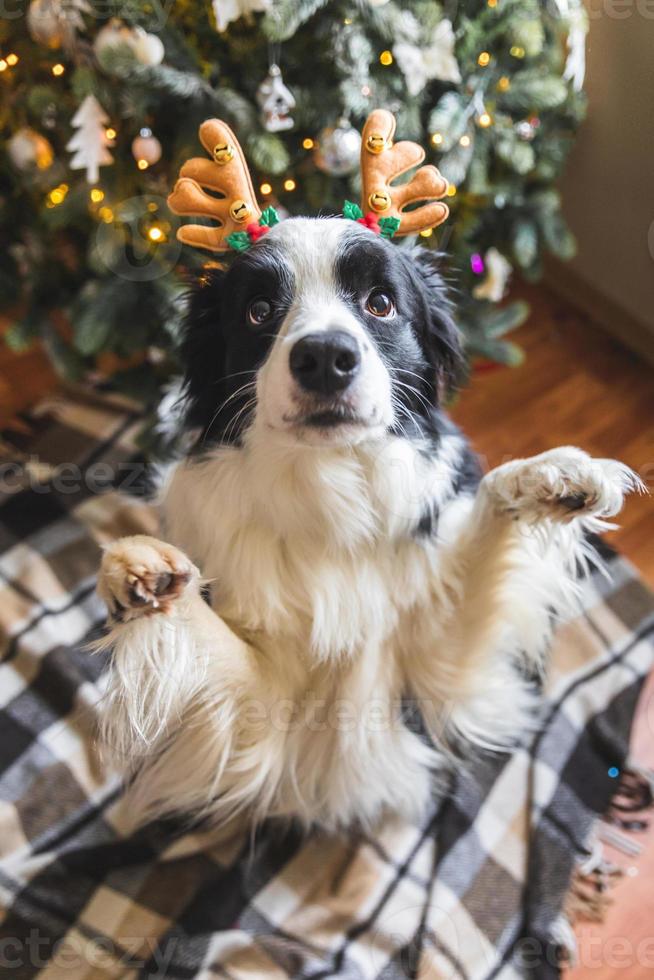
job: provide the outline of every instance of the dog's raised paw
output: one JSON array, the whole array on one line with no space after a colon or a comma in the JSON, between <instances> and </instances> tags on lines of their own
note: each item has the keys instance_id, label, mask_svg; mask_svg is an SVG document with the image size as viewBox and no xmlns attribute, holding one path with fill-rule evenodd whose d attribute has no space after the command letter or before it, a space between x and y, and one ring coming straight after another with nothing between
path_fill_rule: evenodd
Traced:
<instances>
[{"instance_id":1,"label":"dog's raised paw","mask_svg":"<svg viewBox=\"0 0 654 980\"><path fill-rule=\"evenodd\" d=\"M615 460L593 458L583 451L574 447L561 447L527 459L515 460L500 466L486 476L483 483L490 498L497 508L529 523L534 523L546 519L567 522L579 517L610 518L620 511L626 494L635 490L642 490L643 486L637 475L625 465Z\"/></svg>"},{"instance_id":2,"label":"dog's raised paw","mask_svg":"<svg viewBox=\"0 0 654 980\"><path fill-rule=\"evenodd\" d=\"M175 602L191 587L198 587L199 571L181 551L168 543L143 535L121 538L110 544L104 551L99 574L97 591L108 607L110 618L117 621L125 621L146 614L171 612Z\"/></svg>"}]
</instances>

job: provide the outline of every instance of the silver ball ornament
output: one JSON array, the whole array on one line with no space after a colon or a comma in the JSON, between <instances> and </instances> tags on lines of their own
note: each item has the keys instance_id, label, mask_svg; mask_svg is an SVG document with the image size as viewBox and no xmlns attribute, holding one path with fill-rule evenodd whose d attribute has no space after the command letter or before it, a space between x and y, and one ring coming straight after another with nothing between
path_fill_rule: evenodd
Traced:
<instances>
[{"instance_id":1,"label":"silver ball ornament","mask_svg":"<svg viewBox=\"0 0 654 980\"><path fill-rule=\"evenodd\" d=\"M361 135L346 119L342 119L334 126L323 129L318 136L318 144L314 152L314 160L316 165L322 172L335 176L344 176L354 171L358 165L361 151Z\"/></svg>"},{"instance_id":2,"label":"silver ball ornament","mask_svg":"<svg viewBox=\"0 0 654 980\"><path fill-rule=\"evenodd\" d=\"M137 27L134 31L134 36L130 43L138 61L142 64L148 66L157 66L163 61L165 53L164 45L160 38L155 34L146 32L143 28Z\"/></svg>"}]
</instances>

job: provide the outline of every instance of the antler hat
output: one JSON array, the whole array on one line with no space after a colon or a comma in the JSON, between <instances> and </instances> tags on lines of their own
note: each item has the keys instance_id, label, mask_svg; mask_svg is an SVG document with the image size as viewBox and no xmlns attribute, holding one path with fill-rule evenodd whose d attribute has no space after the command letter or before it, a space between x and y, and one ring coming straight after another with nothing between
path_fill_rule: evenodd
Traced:
<instances>
[{"instance_id":1,"label":"antler hat","mask_svg":"<svg viewBox=\"0 0 654 980\"><path fill-rule=\"evenodd\" d=\"M215 225L186 224L176 234L185 244L218 252L246 249L279 220L274 208L269 207L262 211L257 202L244 154L232 130L222 120L210 119L202 124L199 131L200 140L211 159L195 157L185 163L168 201L170 209L178 215L214 219ZM361 153L362 205L345 202L344 215L389 238L416 233L441 224L448 217L449 209L440 199L447 193L448 183L434 165L421 166L407 182L397 184L392 182L423 162L426 152L418 144L408 141L393 142L396 125L394 116L388 110L376 109L369 116L363 129Z\"/></svg>"}]
</instances>

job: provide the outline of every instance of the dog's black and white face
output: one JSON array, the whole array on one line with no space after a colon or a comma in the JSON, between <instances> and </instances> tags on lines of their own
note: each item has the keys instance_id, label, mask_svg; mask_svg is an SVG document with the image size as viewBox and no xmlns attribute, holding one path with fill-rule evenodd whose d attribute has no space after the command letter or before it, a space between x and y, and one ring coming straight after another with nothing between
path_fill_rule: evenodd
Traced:
<instances>
[{"instance_id":1,"label":"dog's black and white face","mask_svg":"<svg viewBox=\"0 0 654 980\"><path fill-rule=\"evenodd\" d=\"M404 250L356 224L342 219L296 219L283 221L225 271L212 272L194 294L184 349L190 424L203 430L203 442L237 444L247 426L254 424L305 444L326 445L352 444L388 433L427 437L438 430L436 411L440 389L451 386L459 365L460 346L443 285L429 253L419 248Z\"/></svg>"}]
</instances>

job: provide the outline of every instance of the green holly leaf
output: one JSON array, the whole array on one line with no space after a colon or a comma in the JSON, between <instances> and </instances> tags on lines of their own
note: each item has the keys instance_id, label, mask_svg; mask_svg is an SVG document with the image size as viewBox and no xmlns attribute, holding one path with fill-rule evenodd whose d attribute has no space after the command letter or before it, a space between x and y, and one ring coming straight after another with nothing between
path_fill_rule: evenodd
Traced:
<instances>
[{"instance_id":1,"label":"green holly leaf","mask_svg":"<svg viewBox=\"0 0 654 980\"><path fill-rule=\"evenodd\" d=\"M280 219L274 207L268 206L263 212L259 220L259 225L263 227L273 227L279 223Z\"/></svg>"},{"instance_id":2,"label":"green holly leaf","mask_svg":"<svg viewBox=\"0 0 654 980\"><path fill-rule=\"evenodd\" d=\"M390 239L394 237L400 225L400 219L393 217L384 217L379 220L380 233L382 237Z\"/></svg>"},{"instance_id":3,"label":"green holly leaf","mask_svg":"<svg viewBox=\"0 0 654 980\"><path fill-rule=\"evenodd\" d=\"M359 205L346 199L343 209L344 217L351 220L358 220L363 217L363 212Z\"/></svg>"},{"instance_id":4,"label":"green holly leaf","mask_svg":"<svg viewBox=\"0 0 654 980\"><path fill-rule=\"evenodd\" d=\"M245 232L234 232L228 236L227 241L228 245L233 249L240 252L249 249L252 244L248 234Z\"/></svg>"}]
</instances>

